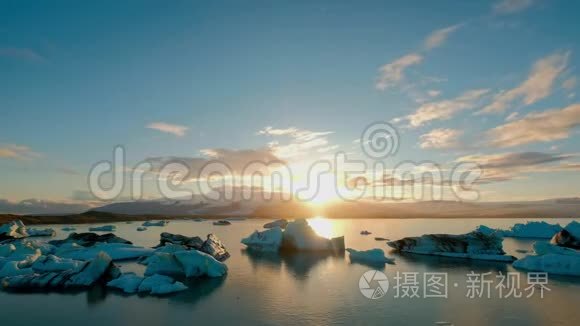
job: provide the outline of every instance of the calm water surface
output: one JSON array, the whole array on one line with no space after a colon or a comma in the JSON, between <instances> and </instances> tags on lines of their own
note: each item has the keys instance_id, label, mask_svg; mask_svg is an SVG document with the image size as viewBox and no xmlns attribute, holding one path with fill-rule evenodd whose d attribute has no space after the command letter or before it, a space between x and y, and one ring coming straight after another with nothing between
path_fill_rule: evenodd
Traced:
<instances>
[{"instance_id":1,"label":"calm water surface","mask_svg":"<svg viewBox=\"0 0 580 326\"><path fill-rule=\"evenodd\" d=\"M229 272L225 279L198 279L189 282L190 290L167 298L126 296L114 291L100 288L75 294L48 293L18 294L0 292L0 311L3 325L148 325L213 323L217 324L290 325L343 323L347 324L432 325L436 322L444 321L459 325L576 325L580 319L580 279L551 276L547 287L551 289L542 300L537 294L531 298L500 299L492 287L491 298L466 299L467 273L474 271L478 273L491 272L493 277L500 273L515 272L510 264L472 261L390 253L384 241L374 241L375 236L393 239L430 233L462 233L470 231L480 224L496 227L506 227L525 220L489 219L420 219L404 220L391 219L387 220L317 220L316 225L320 233L329 236L344 235L347 247L358 249L382 248L396 260L396 265L387 265L380 270L388 276L392 286L396 272L419 272L421 293L423 272L448 272L449 298L396 298L392 287L383 298L375 300L366 299L360 292L358 286L361 275L373 267L350 263L348 256L326 256L303 254L286 256L249 254L239 240L264 225L265 220L233 221L231 226L214 226L211 222L173 221L166 227L151 227L145 232L136 232L139 223L130 224L118 223L116 234L143 246L157 245L160 232L205 236L208 232L218 234L232 255L227 261ZM535 240L504 239L504 250L517 257L524 256L516 249L530 249ZM122 263L123 270L142 272L144 267L133 263ZM57 237L64 237L69 233L60 231L60 226L53 226L59 232ZM359 235L360 231L365 229L374 233L369 236ZM89 229L86 225L77 227L77 233ZM522 291L525 287L526 274L522 273ZM565 225L572 220L551 220Z\"/></svg>"}]
</instances>

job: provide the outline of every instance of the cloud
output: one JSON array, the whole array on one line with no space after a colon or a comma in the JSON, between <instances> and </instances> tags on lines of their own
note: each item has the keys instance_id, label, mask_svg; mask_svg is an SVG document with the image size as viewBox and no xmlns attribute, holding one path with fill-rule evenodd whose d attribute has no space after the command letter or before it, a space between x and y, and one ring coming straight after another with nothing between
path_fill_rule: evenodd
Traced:
<instances>
[{"instance_id":1,"label":"cloud","mask_svg":"<svg viewBox=\"0 0 580 326\"><path fill-rule=\"evenodd\" d=\"M503 0L494 4L493 8L493 12L497 14L511 14L523 11L530 7L534 4L534 0Z\"/></svg>"},{"instance_id":2,"label":"cloud","mask_svg":"<svg viewBox=\"0 0 580 326\"><path fill-rule=\"evenodd\" d=\"M184 136L186 132L189 128L185 126L178 125L161 122L155 122L148 125L147 124L147 128L157 130L163 132L172 134L178 137L180 137Z\"/></svg>"},{"instance_id":3,"label":"cloud","mask_svg":"<svg viewBox=\"0 0 580 326\"><path fill-rule=\"evenodd\" d=\"M463 133L463 131L454 129L444 128L438 128L440 129L435 129L427 133L420 136L420 147L424 149L443 149L456 148L461 145L459 138Z\"/></svg>"},{"instance_id":4,"label":"cloud","mask_svg":"<svg viewBox=\"0 0 580 326\"><path fill-rule=\"evenodd\" d=\"M441 91L439 90L430 90L426 93L431 97L439 97L437 96L441 95Z\"/></svg>"},{"instance_id":5,"label":"cloud","mask_svg":"<svg viewBox=\"0 0 580 326\"><path fill-rule=\"evenodd\" d=\"M568 138L572 129L580 124L580 104L574 104L562 109L557 109L540 112L530 113L522 118L494 128L486 132L490 145L498 147L509 147L538 142L546 142Z\"/></svg>"},{"instance_id":6,"label":"cloud","mask_svg":"<svg viewBox=\"0 0 580 326\"><path fill-rule=\"evenodd\" d=\"M441 46L447 39L451 34L461 27L461 24L451 26L436 30L427 37L424 42L424 47L427 51L437 47Z\"/></svg>"},{"instance_id":7,"label":"cloud","mask_svg":"<svg viewBox=\"0 0 580 326\"><path fill-rule=\"evenodd\" d=\"M287 136L291 138L290 143L281 145L279 141L274 141L269 143L269 147L276 156L284 158L297 157L295 156L306 155L311 150L315 150L320 153L327 152L337 147L329 146L329 142L326 136L333 133L332 131L326 131L320 132L301 129L293 127L282 129L276 129L271 127L267 127L257 132L257 134L271 136Z\"/></svg>"},{"instance_id":8,"label":"cloud","mask_svg":"<svg viewBox=\"0 0 580 326\"><path fill-rule=\"evenodd\" d=\"M562 82L562 88L567 89L565 90L570 90L574 89L577 83L577 81L576 77L572 77L567 79Z\"/></svg>"},{"instance_id":9,"label":"cloud","mask_svg":"<svg viewBox=\"0 0 580 326\"><path fill-rule=\"evenodd\" d=\"M414 113L404 118L408 120L411 127L418 127L432 120L446 120L451 118L456 112L463 110L472 109L483 96L490 91L487 89L477 89L473 90L469 90L458 97L453 99L437 101L438 102L431 102L423 104Z\"/></svg>"},{"instance_id":10,"label":"cloud","mask_svg":"<svg viewBox=\"0 0 580 326\"><path fill-rule=\"evenodd\" d=\"M41 155L35 152L34 152L28 147L20 145L10 144L0 144L0 158L4 158L22 160L27 160L36 158Z\"/></svg>"},{"instance_id":11,"label":"cloud","mask_svg":"<svg viewBox=\"0 0 580 326\"><path fill-rule=\"evenodd\" d=\"M163 167L173 163L177 163L184 164L188 169L190 174L188 179L194 179L199 176L202 169L209 163L216 161L227 165L233 173L238 174L244 170L250 163L257 162L271 163L276 162L284 164L287 163L274 154L273 150L269 148L259 149L252 149L236 150L220 148L203 149L200 153L206 157L167 156L163 157L150 157L145 160L153 165L153 172L160 172Z\"/></svg>"},{"instance_id":12,"label":"cloud","mask_svg":"<svg viewBox=\"0 0 580 326\"><path fill-rule=\"evenodd\" d=\"M526 80L515 88L500 93L495 96L492 103L484 107L479 113L493 113L502 112L506 110L508 106L519 99L523 104L528 105L535 103L551 94L555 81L566 68L568 63L570 52L567 52L555 53L539 60L535 62Z\"/></svg>"},{"instance_id":13,"label":"cloud","mask_svg":"<svg viewBox=\"0 0 580 326\"><path fill-rule=\"evenodd\" d=\"M404 56L390 63L383 65L379 70L379 77L375 85L377 89L381 90L385 90L391 87L395 86L405 79L405 70L414 65L417 65L422 62L423 58L420 54L415 53L411 53Z\"/></svg>"},{"instance_id":14,"label":"cloud","mask_svg":"<svg viewBox=\"0 0 580 326\"><path fill-rule=\"evenodd\" d=\"M0 57L6 57L20 59L33 62L43 62L47 60L42 56L33 50L25 48L5 47L0 47Z\"/></svg>"},{"instance_id":15,"label":"cloud","mask_svg":"<svg viewBox=\"0 0 580 326\"><path fill-rule=\"evenodd\" d=\"M29 199L17 202L10 201L5 199L0 199L0 213L9 214L72 214L84 212L92 208L89 205L81 203L73 203L49 201L34 199Z\"/></svg>"},{"instance_id":16,"label":"cloud","mask_svg":"<svg viewBox=\"0 0 580 326\"><path fill-rule=\"evenodd\" d=\"M483 170L483 177L477 182L485 184L525 178L525 174L534 173L543 173L569 171L580 171L580 164L567 162L565 161L575 157L574 155L534 152L510 152L508 153L482 155L475 155L465 156L457 159L456 162L469 162L477 164Z\"/></svg>"}]
</instances>

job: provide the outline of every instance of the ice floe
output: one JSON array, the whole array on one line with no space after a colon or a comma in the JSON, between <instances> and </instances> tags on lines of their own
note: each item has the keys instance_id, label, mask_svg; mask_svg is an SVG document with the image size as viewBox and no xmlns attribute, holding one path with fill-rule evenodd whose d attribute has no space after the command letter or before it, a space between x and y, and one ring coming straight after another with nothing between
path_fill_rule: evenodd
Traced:
<instances>
[{"instance_id":1,"label":"ice floe","mask_svg":"<svg viewBox=\"0 0 580 326\"><path fill-rule=\"evenodd\" d=\"M136 230L140 232L148 230L148 228L146 227L137 227L137 228Z\"/></svg>"},{"instance_id":2,"label":"ice floe","mask_svg":"<svg viewBox=\"0 0 580 326\"><path fill-rule=\"evenodd\" d=\"M552 224L542 221L532 221L525 223L518 223L513 226L508 230L501 231L501 234L506 237L527 238L543 238L548 239L552 238L555 234L562 230L562 227L558 224Z\"/></svg>"},{"instance_id":3,"label":"ice floe","mask_svg":"<svg viewBox=\"0 0 580 326\"><path fill-rule=\"evenodd\" d=\"M369 235L373 233L367 230L364 230L359 233L362 235Z\"/></svg>"},{"instance_id":4,"label":"ice floe","mask_svg":"<svg viewBox=\"0 0 580 326\"><path fill-rule=\"evenodd\" d=\"M186 277L208 276L211 277L220 277L226 274L228 269L227 265L217 260L210 255L200 251L194 250L187 251L180 251L173 254L183 267L184 272Z\"/></svg>"},{"instance_id":5,"label":"ice floe","mask_svg":"<svg viewBox=\"0 0 580 326\"><path fill-rule=\"evenodd\" d=\"M459 258L511 262L517 258L504 254L502 243L502 238L494 234L488 235L478 232L473 232L460 235L438 234L429 234L418 237L410 237L395 241L391 241L386 244L399 251L420 254Z\"/></svg>"},{"instance_id":6,"label":"ice floe","mask_svg":"<svg viewBox=\"0 0 580 326\"><path fill-rule=\"evenodd\" d=\"M103 234L101 235L94 233L86 232L88 233L76 233L72 232L74 233L69 234L67 238L60 240L53 240L48 242L52 245L59 246L66 243L74 243L83 246L87 247L95 245L97 243L115 243L132 244L132 242L122 238L118 237L112 233Z\"/></svg>"},{"instance_id":7,"label":"ice floe","mask_svg":"<svg viewBox=\"0 0 580 326\"><path fill-rule=\"evenodd\" d=\"M160 242L156 247L162 247L168 244L182 245L189 248L200 250L204 242L200 237L196 236L190 237L182 235L169 233L164 231L160 236Z\"/></svg>"},{"instance_id":8,"label":"ice floe","mask_svg":"<svg viewBox=\"0 0 580 326\"><path fill-rule=\"evenodd\" d=\"M222 226L231 225L231 222L230 222L226 220L218 220L220 221L215 221L214 220L213 225Z\"/></svg>"},{"instance_id":9,"label":"ice floe","mask_svg":"<svg viewBox=\"0 0 580 326\"><path fill-rule=\"evenodd\" d=\"M144 277L138 276L134 273L123 273L121 276L108 282L106 286L119 289L126 293L132 294L138 292L140 286L144 279Z\"/></svg>"},{"instance_id":10,"label":"ice floe","mask_svg":"<svg viewBox=\"0 0 580 326\"><path fill-rule=\"evenodd\" d=\"M122 243L97 243L89 247L85 247L72 243L74 244L64 244L56 249L54 255L64 258L68 258L78 260L90 260L96 258L100 252L103 252L110 256L113 261L137 259L141 257L153 255L155 249L141 247Z\"/></svg>"},{"instance_id":11,"label":"ice floe","mask_svg":"<svg viewBox=\"0 0 580 326\"><path fill-rule=\"evenodd\" d=\"M580 249L580 223L576 222L577 221L573 221L567 225L564 229L557 233L551 238L550 242L555 245L576 249Z\"/></svg>"},{"instance_id":12,"label":"ice floe","mask_svg":"<svg viewBox=\"0 0 580 326\"><path fill-rule=\"evenodd\" d=\"M106 225L102 226L96 227L91 227L90 226L89 231L96 232L111 232L116 231L116 226L112 225Z\"/></svg>"},{"instance_id":13,"label":"ice floe","mask_svg":"<svg viewBox=\"0 0 580 326\"><path fill-rule=\"evenodd\" d=\"M77 269L82 266L85 262L76 260L58 257L53 255L49 255L45 256L42 256L35 260L31 267L34 271L38 273L53 272L60 272L68 270L73 270Z\"/></svg>"},{"instance_id":14,"label":"ice floe","mask_svg":"<svg viewBox=\"0 0 580 326\"><path fill-rule=\"evenodd\" d=\"M170 222L166 221L147 221L143 223L142 222L142 226L147 227L161 227L165 226Z\"/></svg>"}]
</instances>

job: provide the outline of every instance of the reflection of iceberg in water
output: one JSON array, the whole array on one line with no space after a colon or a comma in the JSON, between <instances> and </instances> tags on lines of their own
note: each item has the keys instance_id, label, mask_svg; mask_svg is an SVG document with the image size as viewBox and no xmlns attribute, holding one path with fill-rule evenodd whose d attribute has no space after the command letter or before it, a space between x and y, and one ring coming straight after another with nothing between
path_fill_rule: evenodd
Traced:
<instances>
[{"instance_id":1,"label":"reflection of iceberg in water","mask_svg":"<svg viewBox=\"0 0 580 326\"><path fill-rule=\"evenodd\" d=\"M181 280L189 289L172 296L167 297L171 302L180 303L184 303L190 306L208 297L224 284L226 277L211 278L203 277L198 278L193 278Z\"/></svg>"},{"instance_id":2,"label":"reflection of iceberg in water","mask_svg":"<svg viewBox=\"0 0 580 326\"><path fill-rule=\"evenodd\" d=\"M283 267L298 279L303 279L307 278L310 272L316 265L329 259L342 260L344 259L344 252L335 254L324 252L282 252L278 253L272 252L262 252L251 250L242 250L242 255L249 258L249 260L254 267L262 266L266 266L275 270L278 271Z\"/></svg>"},{"instance_id":3,"label":"reflection of iceberg in water","mask_svg":"<svg viewBox=\"0 0 580 326\"><path fill-rule=\"evenodd\" d=\"M437 256L432 256L413 253L392 251L391 254L397 257L397 261L413 266L422 266L428 270L443 271L447 269L451 269L454 271L460 271L462 270L468 273L472 271L477 272L490 272L497 273L501 272L505 274L508 270L507 264L503 262L480 260L469 260L460 258Z\"/></svg>"}]
</instances>

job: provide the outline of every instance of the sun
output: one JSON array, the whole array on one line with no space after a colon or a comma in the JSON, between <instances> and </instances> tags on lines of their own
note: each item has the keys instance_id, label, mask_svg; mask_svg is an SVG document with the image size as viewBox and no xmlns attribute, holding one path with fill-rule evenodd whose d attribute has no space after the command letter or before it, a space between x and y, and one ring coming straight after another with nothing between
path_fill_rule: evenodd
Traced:
<instances>
[{"instance_id":1,"label":"sun","mask_svg":"<svg viewBox=\"0 0 580 326\"><path fill-rule=\"evenodd\" d=\"M331 239L335 235L335 230L334 223L330 220L320 216L308 219L308 223L317 234L325 238Z\"/></svg>"},{"instance_id":2,"label":"sun","mask_svg":"<svg viewBox=\"0 0 580 326\"><path fill-rule=\"evenodd\" d=\"M340 199L336 188L336 184L333 175L328 174L328 175L320 175L320 181L318 184L317 190L314 196L309 201L310 204L317 205L322 205Z\"/></svg>"}]
</instances>

